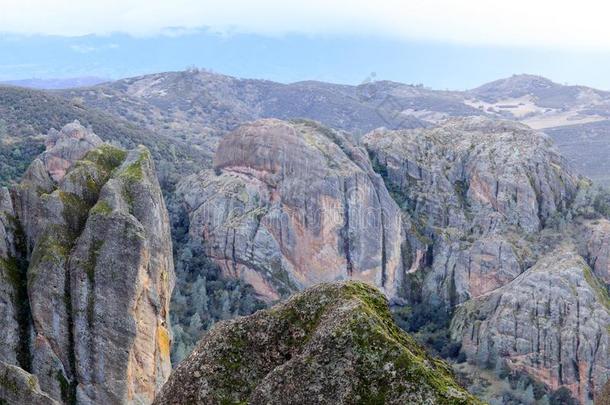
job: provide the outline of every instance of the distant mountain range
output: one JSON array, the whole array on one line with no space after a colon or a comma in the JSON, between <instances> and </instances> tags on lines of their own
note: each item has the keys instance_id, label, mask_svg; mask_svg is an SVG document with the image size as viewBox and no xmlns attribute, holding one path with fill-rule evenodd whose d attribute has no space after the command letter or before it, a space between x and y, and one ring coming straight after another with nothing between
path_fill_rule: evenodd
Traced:
<instances>
[{"instance_id":1,"label":"distant mountain range","mask_svg":"<svg viewBox=\"0 0 610 405\"><path fill-rule=\"evenodd\" d=\"M556 139L559 148L578 170L601 184L610 184L606 159L610 151L610 93L582 86L568 86L555 83L543 77L531 75L517 75L489 83L468 91L442 91L388 81L374 81L356 86L311 81L285 84L262 80L243 79L197 70L161 73L109 82L92 87L62 90L59 94L88 106L111 112L156 132L186 140L211 155L221 135L242 123L259 118L306 118L316 120L330 127L345 130L359 137L377 127L392 129L425 127L455 116L482 116L520 121L535 129L543 130Z\"/></svg>"},{"instance_id":2,"label":"distant mountain range","mask_svg":"<svg viewBox=\"0 0 610 405\"><path fill-rule=\"evenodd\" d=\"M347 131L358 137L378 127L393 129L416 128L434 125L448 117L479 116L520 121L553 137L561 151L578 171L600 184L610 185L610 166L606 158L610 152L610 93L582 86L565 86L535 75L518 75L488 83L469 91L443 91L388 81L373 81L355 86L309 81L285 84L263 80L243 79L194 69L188 71L160 73L114 81L93 77L85 78L11 81L12 86L52 89L52 93L77 108L104 112L121 118L141 129L190 146L193 152L202 155L205 161L210 161L220 137L243 123L261 118L304 118L316 120L330 127ZM39 98L44 99L50 95L40 93Z\"/></svg>"},{"instance_id":3,"label":"distant mountain range","mask_svg":"<svg viewBox=\"0 0 610 405\"><path fill-rule=\"evenodd\" d=\"M48 90L57 89L67 89L71 88L92 86L109 81L111 79L96 77L76 77L72 78L55 78L41 79L37 78L14 80L0 82L0 84L4 84L35 89L44 89Z\"/></svg>"}]
</instances>

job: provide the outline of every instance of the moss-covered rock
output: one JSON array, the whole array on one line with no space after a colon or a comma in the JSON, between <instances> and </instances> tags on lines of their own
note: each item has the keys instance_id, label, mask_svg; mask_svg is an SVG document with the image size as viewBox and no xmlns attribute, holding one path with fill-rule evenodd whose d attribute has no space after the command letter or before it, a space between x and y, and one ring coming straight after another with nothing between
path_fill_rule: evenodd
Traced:
<instances>
[{"instance_id":1,"label":"moss-covered rock","mask_svg":"<svg viewBox=\"0 0 610 405\"><path fill-rule=\"evenodd\" d=\"M4 362L0 361L0 404L17 404L40 405L59 405L59 402L57 402L41 391L37 378L16 366L10 365Z\"/></svg>"},{"instance_id":2,"label":"moss-covered rock","mask_svg":"<svg viewBox=\"0 0 610 405\"><path fill-rule=\"evenodd\" d=\"M170 372L169 299L173 285L173 265L168 217L150 153L146 148L141 147L129 152L101 142L90 130L74 123L50 134L47 149L31 166L20 185L12 193L0 190L0 335L6 348L0 350L0 361L19 366L36 377L41 388L49 397L67 404L84 403L150 403ZM1 307L4 302L15 303L6 311ZM7 220L9 213L16 226Z\"/></svg>"},{"instance_id":3,"label":"moss-covered rock","mask_svg":"<svg viewBox=\"0 0 610 405\"><path fill-rule=\"evenodd\" d=\"M478 402L456 383L448 366L441 361L431 357L392 321L386 298L372 286L358 282L341 282L315 286L268 310L258 312L253 315L218 324L204 337L195 350L174 372L156 400L156 404L281 404L290 398L291 403L308 404L395 404L419 403L442 404L469 404Z\"/></svg>"}]
</instances>

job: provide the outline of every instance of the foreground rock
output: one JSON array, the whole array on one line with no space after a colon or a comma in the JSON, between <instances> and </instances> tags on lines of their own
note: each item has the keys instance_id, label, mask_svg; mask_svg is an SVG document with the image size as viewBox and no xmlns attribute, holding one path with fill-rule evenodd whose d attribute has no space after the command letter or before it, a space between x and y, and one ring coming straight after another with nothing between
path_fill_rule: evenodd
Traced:
<instances>
[{"instance_id":1,"label":"foreground rock","mask_svg":"<svg viewBox=\"0 0 610 405\"><path fill-rule=\"evenodd\" d=\"M373 171L365 152L356 146L344 135L311 122L287 122L276 120L262 120L244 126L223 138L214 159L214 169L189 177L179 185L179 192L186 204L190 219L190 237L193 242L203 244L206 254L220 265L226 275L242 278L253 286L262 297L270 301L317 283L351 278L366 281L379 287L392 299L399 295L405 271L411 264L411 248L406 241L400 210L388 193L381 178Z\"/></svg>"},{"instance_id":2,"label":"foreground rock","mask_svg":"<svg viewBox=\"0 0 610 405\"><path fill-rule=\"evenodd\" d=\"M61 403L51 399L48 395L41 391L37 378L18 367L0 361L0 403L7 404L49 405L58 405Z\"/></svg>"},{"instance_id":3,"label":"foreground rock","mask_svg":"<svg viewBox=\"0 0 610 405\"><path fill-rule=\"evenodd\" d=\"M260 311L253 315L218 324L203 338L196 349L174 372L156 400L155 404L218 404L227 403L278 404L285 403L288 397L292 403L307 404L344 404L367 403L401 404L410 403L468 404L477 402L456 384L446 364L430 357L406 334L393 323L384 296L372 287L358 282L320 284L266 311Z\"/></svg>"},{"instance_id":4,"label":"foreground rock","mask_svg":"<svg viewBox=\"0 0 610 405\"><path fill-rule=\"evenodd\" d=\"M4 245L12 241L12 247L3 249L13 277L12 311L0 311L3 319L14 319L0 326L0 336L9 336L8 343L19 342L12 356L3 354L3 360L20 367L37 377L41 388L50 398L67 403L150 403L171 371L169 355L169 302L174 281L171 244L168 217L149 151L142 147L128 152L100 142L96 136L75 122L49 135L48 150L32 163L22 182L13 192L14 214L12 224L11 237L5 237ZM2 221L5 234L9 235L7 221ZM0 290L0 300L6 295ZM2 204L6 212L9 204Z\"/></svg>"}]
</instances>

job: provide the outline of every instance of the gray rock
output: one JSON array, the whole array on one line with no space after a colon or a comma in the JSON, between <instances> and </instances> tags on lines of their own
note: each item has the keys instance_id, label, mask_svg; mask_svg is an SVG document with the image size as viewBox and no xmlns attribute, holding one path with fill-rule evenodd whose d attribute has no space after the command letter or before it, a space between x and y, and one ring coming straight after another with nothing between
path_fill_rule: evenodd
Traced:
<instances>
[{"instance_id":1,"label":"gray rock","mask_svg":"<svg viewBox=\"0 0 610 405\"><path fill-rule=\"evenodd\" d=\"M20 350L27 350L27 369L36 376L43 390L52 398L68 403L120 403L149 404L170 373L169 301L174 283L173 263L168 215L150 154L144 146L128 152L100 142L94 134L74 122L58 132L50 133L46 152L32 164L22 182L14 191L16 217L28 244L20 253L27 262L27 308L30 320L3 324L0 333L7 341L5 359L15 364ZM32 338L30 347L11 347L16 331L22 334L30 329ZM0 307L13 292L3 283L0 292ZM15 310L8 306L0 314L5 319L15 318ZM0 220L3 235L8 235L6 221ZM9 207L1 193L0 207ZM12 239L7 236L2 238L3 246Z\"/></svg>"},{"instance_id":2,"label":"gray rock","mask_svg":"<svg viewBox=\"0 0 610 405\"><path fill-rule=\"evenodd\" d=\"M421 275L424 300L451 306L493 290L509 282L522 272L535 258L521 248L547 224L567 211L579 188L580 179L570 168L552 146L547 137L521 124L473 117L449 120L434 128L399 131L376 130L366 135L363 140L375 167L383 176L389 189L405 211L409 214L415 227L411 231L424 237L424 242L430 246L427 261L432 264Z\"/></svg>"},{"instance_id":3,"label":"gray rock","mask_svg":"<svg viewBox=\"0 0 610 405\"><path fill-rule=\"evenodd\" d=\"M24 404L33 405L58 405L61 403L56 401L41 391L37 378L33 375L16 366L0 361L0 403L11 405L20 405Z\"/></svg>"},{"instance_id":4,"label":"gray rock","mask_svg":"<svg viewBox=\"0 0 610 405\"><path fill-rule=\"evenodd\" d=\"M19 348L18 298L19 288L17 279L19 271L16 259L14 212L10 195L6 188L0 188L0 326L0 339L3 343L0 347L0 361L15 365L17 364L17 355Z\"/></svg>"},{"instance_id":5,"label":"gray rock","mask_svg":"<svg viewBox=\"0 0 610 405\"><path fill-rule=\"evenodd\" d=\"M494 291L465 303L458 307L451 326L452 338L462 341L462 348L469 361L482 367L505 367L527 372L554 389L564 386L570 389L575 397L582 403L589 402L610 376L610 300L604 287L595 277L583 258L577 254L572 246L563 246L544 257L538 263L511 282Z\"/></svg>"},{"instance_id":6,"label":"gray rock","mask_svg":"<svg viewBox=\"0 0 610 405\"><path fill-rule=\"evenodd\" d=\"M89 129L84 128L78 121L66 125L59 131L52 129L47 135L45 142L46 150L40 157L51 177L54 181L58 182L64 177L67 170L77 161L83 158L88 151L103 143L101 139Z\"/></svg>"},{"instance_id":7,"label":"gray rock","mask_svg":"<svg viewBox=\"0 0 610 405\"><path fill-rule=\"evenodd\" d=\"M316 283L351 278L365 281L382 288L391 299L399 297L406 269L411 265L411 248L405 239L401 212L388 193L381 179L373 170L364 151L356 146L344 135L311 122L287 122L276 120L262 120L244 126L223 138L214 159L214 170L205 171L184 180L177 188L189 211L191 240L204 246L206 253L220 265L226 275L240 277L252 285L264 299L273 300Z\"/></svg>"},{"instance_id":8,"label":"gray rock","mask_svg":"<svg viewBox=\"0 0 610 405\"><path fill-rule=\"evenodd\" d=\"M593 271L599 279L603 281L605 284L610 285L610 221L603 219L595 221L590 221L585 224L582 230L582 238L584 241L584 255L591 266Z\"/></svg>"}]
</instances>

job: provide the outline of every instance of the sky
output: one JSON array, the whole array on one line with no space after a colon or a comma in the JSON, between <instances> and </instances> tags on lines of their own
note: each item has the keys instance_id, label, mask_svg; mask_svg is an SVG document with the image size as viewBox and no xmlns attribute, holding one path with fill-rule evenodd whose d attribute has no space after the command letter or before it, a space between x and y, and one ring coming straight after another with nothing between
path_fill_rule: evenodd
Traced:
<instances>
[{"instance_id":1,"label":"sky","mask_svg":"<svg viewBox=\"0 0 610 405\"><path fill-rule=\"evenodd\" d=\"M94 76L114 79L162 71L181 70L193 66L240 77L261 78L283 82L317 80L355 84L371 79L419 83L438 89L467 89L495 79L521 73L540 74L561 83L580 84L610 90L610 25L606 22L610 7L602 1L494 0L376 0L240 1L176 0L168 1L138 0L0 0L0 80Z\"/></svg>"}]
</instances>

